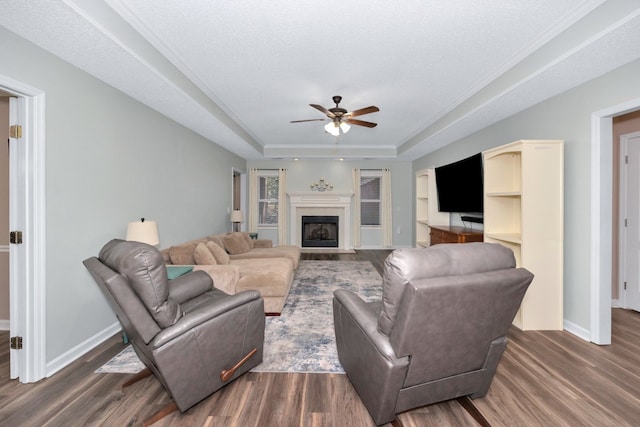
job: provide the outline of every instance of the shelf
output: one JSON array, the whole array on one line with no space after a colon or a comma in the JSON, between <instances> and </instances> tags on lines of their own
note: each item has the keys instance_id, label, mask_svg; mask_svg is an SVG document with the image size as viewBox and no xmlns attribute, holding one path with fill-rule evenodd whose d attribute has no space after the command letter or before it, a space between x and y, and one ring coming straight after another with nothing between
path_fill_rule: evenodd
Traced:
<instances>
[{"instance_id":1,"label":"shelf","mask_svg":"<svg viewBox=\"0 0 640 427\"><path fill-rule=\"evenodd\" d=\"M488 197L521 197L522 193L519 191L510 191L508 192L487 192L486 195Z\"/></svg>"},{"instance_id":2,"label":"shelf","mask_svg":"<svg viewBox=\"0 0 640 427\"><path fill-rule=\"evenodd\" d=\"M522 243L521 234L519 233L489 233L485 232L485 238L493 239L511 243L520 244Z\"/></svg>"}]
</instances>

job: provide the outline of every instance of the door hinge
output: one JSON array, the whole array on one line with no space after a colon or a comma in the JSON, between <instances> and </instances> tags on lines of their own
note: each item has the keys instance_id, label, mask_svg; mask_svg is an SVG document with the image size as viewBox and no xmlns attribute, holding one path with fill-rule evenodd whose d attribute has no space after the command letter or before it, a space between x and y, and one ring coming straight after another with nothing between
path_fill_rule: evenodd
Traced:
<instances>
[{"instance_id":1,"label":"door hinge","mask_svg":"<svg viewBox=\"0 0 640 427\"><path fill-rule=\"evenodd\" d=\"M625 218L624 222L624 226L627 227L628 226L628 222L626 218Z\"/></svg>"},{"instance_id":2,"label":"door hinge","mask_svg":"<svg viewBox=\"0 0 640 427\"><path fill-rule=\"evenodd\" d=\"M624 285L624 290L627 290L627 283L625 280Z\"/></svg>"},{"instance_id":3,"label":"door hinge","mask_svg":"<svg viewBox=\"0 0 640 427\"><path fill-rule=\"evenodd\" d=\"M625 164L628 164L628 155L625 155Z\"/></svg>"},{"instance_id":4,"label":"door hinge","mask_svg":"<svg viewBox=\"0 0 640 427\"><path fill-rule=\"evenodd\" d=\"M19 350L23 348L23 338L19 336L15 336L17 337L11 337L10 340L10 348L15 350Z\"/></svg>"},{"instance_id":5,"label":"door hinge","mask_svg":"<svg viewBox=\"0 0 640 427\"><path fill-rule=\"evenodd\" d=\"M10 137L13 138L22 138L22 126L20 125L11 125L10 128Z\"/></svg>"},{"instance_id":6,"label":"door hinge","mask_svg":"<svg viewBox=\"0 0 640 427\"><path fill-rule=\"evenodd\" d=\"M9 240L11 244L21 244L23 243L23 239L22 232L20 231L11 231L10 234L10 238Z\"/></svg>"}]
</instances>

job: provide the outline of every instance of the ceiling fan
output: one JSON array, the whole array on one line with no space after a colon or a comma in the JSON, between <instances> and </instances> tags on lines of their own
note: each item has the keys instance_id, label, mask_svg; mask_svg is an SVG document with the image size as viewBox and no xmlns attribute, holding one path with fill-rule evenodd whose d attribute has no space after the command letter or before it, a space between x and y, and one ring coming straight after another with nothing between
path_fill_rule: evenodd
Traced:
<instances>
[{"instance_id":1,"label":"ceiling fan","mask_svg":"<svg viewBox=\"0 0 640 427\"><path fill-rule=\"evenodd\" d=\"M343 97L339 96L333 96L333 102L337 105L333 108L326 109L322 106L315 104L308 104L312 107L315 108L325 114L332 121L324 127L326 132L327 132L334 136L338 136L340 132L345 133L349 131L351 125L357 125L372 128L378 125L376 123L355 119L354 117L379 111L379 108L375 106L371 106L348 112L345 108L338 107ZM314 121L324 121L328 119L310 119L306 120L299 120L291 121L291 123L296 123Z\"/></svg>"}]
</instances>

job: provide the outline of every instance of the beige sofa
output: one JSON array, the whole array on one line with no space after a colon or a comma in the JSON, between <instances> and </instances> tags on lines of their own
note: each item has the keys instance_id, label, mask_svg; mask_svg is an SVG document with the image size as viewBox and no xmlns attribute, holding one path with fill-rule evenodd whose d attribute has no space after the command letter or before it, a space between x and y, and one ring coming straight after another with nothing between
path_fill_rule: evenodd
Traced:
<instances>
[{"instance_id":1,"label":"beige sofa","mask_svg":"<svg viewBox=\"0 0 640 427\"><path fill-rule=\"evenodd\" d=\"M215 287L231 294L250 289L258 290L264 300L265 314L280 314L289 292L300 257L300 248L288 245L273 246L271 240L251 239L248 233L226 233L206 237L190 241L161 250L166 265L192 265L194 271L204 270L212 277Z\"/></svg>"}]
</instances>

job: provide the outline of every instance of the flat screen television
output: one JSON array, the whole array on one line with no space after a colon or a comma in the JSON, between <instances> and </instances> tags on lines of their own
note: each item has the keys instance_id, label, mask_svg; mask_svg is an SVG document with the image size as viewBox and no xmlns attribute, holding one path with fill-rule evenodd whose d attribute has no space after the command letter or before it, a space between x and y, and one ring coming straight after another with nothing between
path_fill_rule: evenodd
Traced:
<instances>
[{"instance_id":1,"label":"flat screen television","mask_svg":"<svg viewBox=\"0 0 640 427\"><path fill-rule=\"evenodd\" d=\"M479 153L472 156L450 164L435 168L435 173L439 211L444 212L471 213L483 213L483 172L482 155Z\"/></svg>"}]
</instances>

